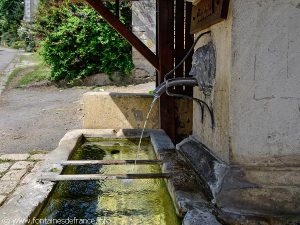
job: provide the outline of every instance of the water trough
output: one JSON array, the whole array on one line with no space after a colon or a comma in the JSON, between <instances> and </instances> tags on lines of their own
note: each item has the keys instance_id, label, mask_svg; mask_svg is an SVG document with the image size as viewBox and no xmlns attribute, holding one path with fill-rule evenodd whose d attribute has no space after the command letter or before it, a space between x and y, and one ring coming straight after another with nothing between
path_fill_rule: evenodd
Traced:
<instances>
[{"instance_id":1,"label":"water trough","mask_svg":"<svg viewBox=\"0 0 300 225\"><path fill-rule=\"evenodd\" d=\"M87 140L121 140L137 140L141 133L141 129L132 129L115 131L107 129L103 130L95 129L82 129L68 132L62 139L59 144L58 148L51 152L48 158L33 177L30 183L19 187L8 202L0 208L0 217L11 218L15 218L21 220L28 219L33 224L33 219L40 218L54 218L49 211L55 204L50 204L55 196L61 196L63 192L59 187L63 185L57 180L65 180L63 182L81 182L77 180L86 180L82 182L95 182L101 180L107 182L120 182L127 187L121 189L124 190L130 186L131 182L136 182L149 181L156 183L160 180L165 184L159 189L152 188L158 192L163 193L162 197L157 196L150 197L158 207L174 207L173 211L165 208L165 214L161 214L160 218L149 222L149 224L168 224L173 225L182 220L182 224L219 224L213 214L213 209L210 209L210 204L206 199L199 188L201 186L193 170L189 168L181 157L177 152L174 145L166 134L161 130L145 130L144 137L151 143L149 153L153 157L147 158L144 157L144 148L141 152L142 156L134 166L135 151L131 152L126 158L115 158L119 154L114 154L108 158L84 158L78 161L76 150L82 146L86 145ZM73 176L74 168L78 168L81 166L91 168L89 172ZM150 202L145 200L142 194L136 204L140 202ZM110 168L106 171L98 173L100 167L103 168ZM159 206L159 201L164 199L165 205ZM98 220L101 219L102 214L100 212ZM172 200L167 201L169 194ZM166 185L166 192L162 191ZM101 193L106 192L101 189ZM108 183L105 187L112 184ZM101 199L98 195L97 200ZM120 169L125 167L129 169ZM139 178L134 180L130 178ZM127 218L136 218L128 216ZM109 224L117 224L113 222ZM111 168L118 168L117 170Z\"/></svg>"}]
</instances>

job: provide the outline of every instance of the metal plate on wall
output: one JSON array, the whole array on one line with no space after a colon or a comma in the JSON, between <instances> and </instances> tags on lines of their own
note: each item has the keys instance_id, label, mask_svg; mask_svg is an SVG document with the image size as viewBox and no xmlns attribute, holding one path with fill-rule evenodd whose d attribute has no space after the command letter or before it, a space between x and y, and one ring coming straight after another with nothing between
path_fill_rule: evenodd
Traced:
<instances>
[{"instance_id":1,"label":"metal plate on wall","mask_svg":"<svg viewBox=\"0 0 300 225\"><path fill-rule=\"evenodd\" d=\"M192 8L191 27L191 33L195 33L207 28L210 26L222 21L223 20L227 18L229 3L230 0L200 0L200 2Z\"/></svg>"}]
</instances>

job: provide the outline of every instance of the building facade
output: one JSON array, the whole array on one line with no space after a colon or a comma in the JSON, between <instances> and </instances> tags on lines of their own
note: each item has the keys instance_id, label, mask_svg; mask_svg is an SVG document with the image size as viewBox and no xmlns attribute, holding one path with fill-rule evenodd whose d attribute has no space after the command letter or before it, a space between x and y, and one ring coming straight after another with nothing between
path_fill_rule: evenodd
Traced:
<instances>
[{"instance_id":1,"label":"building facade","mask_svg":"<svg viewBox=\"0 0 300 225\"><path fill-rule=\"evenodd\" d=\"M25 0L24 3L24 16L23 20L27 22L33 22L34 14L36 9L38 5L38 0Z\"/></svg>"}]
</instances>

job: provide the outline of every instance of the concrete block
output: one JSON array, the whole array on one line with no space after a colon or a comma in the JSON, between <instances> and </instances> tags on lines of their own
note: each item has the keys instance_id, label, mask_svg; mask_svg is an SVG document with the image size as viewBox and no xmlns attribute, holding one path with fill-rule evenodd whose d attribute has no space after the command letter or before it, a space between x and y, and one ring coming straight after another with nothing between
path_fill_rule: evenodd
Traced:
<instances>
[{"instance_id":1,"label":"concrete block","mask_svg":"<svg viewBox=\"0 0 300 225\"><path fill-rule=\"evenodd\" d=\"M36 179L37 174L38 173L32 172L28 174L21 180L21 185L31 183L29 182L34 182L35 178Z\"/></svg>"},{"instance_id":2,"label":"concrete block","mask_svg":"<svg viewBox=\"0 0 300 225\"><path fill-rule=\"evenodd\" d=\"M15 180L11 181L7 181L7 180L5 181L1 180L0 185L0 194L3 195L8 194L13 191L16 187L18 183L19 182Z\"/></svg>"},{"instance_id":3,"label":"concrete block","mask_svg":"<svg viewBox=\"0 0 300 225\"><path fill-rule=\"evenodd\" d=\"M11 163L7 162L5 163L0 163L0 173L3 173L4 172L10 167Z\"/></svg>"},{"instance_id":4,"label":"concrete block","mask_svg":"<svg viewBox=\"0 0 300 225\"><path fill-rule=\"evenodd\" d=\"M220 208L224 209L224 211L243 212L248 212L248 214L257 214L290 215L294 214L295 215L299 214L300 210L299 204L300 200L299 183L300 182L299 167L251 167L241 168L237 166L233 166L228 172L224 178L222 189L218 195L216 202Z\"/></svg>"},{"instance_id":5,"label":"concrete block","mask_svg":"<svg viewBox=\"0 0 300 225\"><path fill-rule=\"evenodd\" d=\"M5 154L1 156L0 155L0 160L10 160L15 161L24 160L29 159L27 158L31 155L27 154Z\"/></svg>"},{"instance_id":6,"label":"concrete block","mask_svg":"<svg viewBox=\"0 0 300 225\"><path fill-rule=\"evenodd\" d=\"M300 192L299 187L269 186L264 186L260 187L242 188L237 188L237 189L225 187L228 190L221 191L218 197L217 202L219 207L226 211L232 211L236 213L241 211L248 214L277 215L283 216L284 215L293 215L299 215L300 209L299 203L300 201Z\"/></svg>"},{"instance_id":7,"label":"concrete block","mask_svg":"<svg viewBox=\"0 0 300 225\"><path fill-rule=\"evenodd\" d=\"M19 181L27 171L28 170L25 169L21 170L10 170L1 178L1 182L4 181Z\"/></svg>"},{"instance_id":8,"label":"concrete block","mask_svg":"<svg viewBox=\"0 0 300 225\"><path fill-rule=\"evenodd\" d=\"M145 94L120 93L98 92L89 92L84 94L83 98L84 104L84 109L83 128L90 129L117 129L115 130L130 128L142 128L146 119L147 114L153 98L151 95ZM153 108L148 121L146 128L158 128L159 124L158 109L158 103L156 103Z\"/></svg>"},{"instance_id":9,"label":"concrete block","mask_svg":"<svg viewBox=\"0 0 300 225\"><path fill-rule=\"evenodd\" d=\"M206 210L197 209L193 209L193 210L188 211L184 218L183 223L181 224L186 225L221 225L217 220L213 214Z\"/></svg>"},{"instance_id":10,"label":"concrete block","mask_svg":"<svg viewBox=\"0 0 300 225\"><path fill-rule=\"evenodd\" d=\"M19 161L15 163L14 163L11 168L11 170L22 170L26 169L25 170L33 166L34 164L33 162L25 161Z\"/></svg>"},{"instance_id":11,"label":"concrete block","mask_svg":"<svg viewBox=\"0 0 300 225\"><path fill-rule=\"evenodd\" d=\"M34 166L34 167L31 171L31 172L35 172L39 171L42 166L43 161L41 161L37 162Z\"/></svg>"},{"instance_id":12,"label":"concrete block","mask_svg":"<svg viewBox=\"0 0 300 225\"><path fill-rule=\"evenodd\" d=\"M3 204L6 199L7 196L3 195L0 195L0 206Z\"/></svg>"}]
</instances>

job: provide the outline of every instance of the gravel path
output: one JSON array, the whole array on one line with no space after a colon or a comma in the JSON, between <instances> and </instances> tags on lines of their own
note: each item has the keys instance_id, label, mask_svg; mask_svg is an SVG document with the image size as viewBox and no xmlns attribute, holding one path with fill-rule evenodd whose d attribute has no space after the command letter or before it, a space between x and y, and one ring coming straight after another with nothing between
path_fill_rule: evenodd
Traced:
<instances>
[{"instance_id":1,"label":"gravel path","mask_svg":"<svg viewBox=\"0 0 300 225\"><path fill-rule=\"evenodd\" d=\"M32 150L52 150L57 146L58 142L67 130L81 127L82 110L81 95L88 90L76 89L68 89L60 91L53 87L49 88L32 90L27 90L13 89L3 93L0 97L0 132L1 136L0 143L0 154L7 153L24 153L29 152Z\"/></svg>"},{"instance_id":2,"label":"gravel path","mask_svg":"<svg viewBox=\"0 0 300 225\"><path fill-rule=\"evenodd\" d=\"M0 47L0 95L4 90L6 86L7 81L10 73L14 68L15 66L15 62L13 61L17 60L17 56L19 52L17 50Z\"/></svg>"},{"instance_id":3,"label":"gravel path","mask_svg":"<svg viewBox=\"0 0 300 225\"><path fill-rule=\"evenodd\" d=\"M40 88L18 89L11 89L4 91L0 97L0 155L6 153L27 153L33 150L52 150L56 148L59 141L68 130L77 128L81 128L82 124L83 111L82 100L82 94L92 89L90 88L81 88L59 89L55 87L44 87ZM125 87L113 87L115 86L97 88L93 90L102 91L146 93L154 88L154 83L146 83L148 84L133 85Z\"/></svg>"},{"instance_id":4,"label":"gravel path","mask_svg":"<svg viewBox=\"0 0 300 225\"><path fill-rule=\"evenodd\" d=\"M1 47L0 48L0 72L4 71L7 66L13 59L16 55L18 51L13 49L9 49Z\"/></svg>"}]
</instances>

